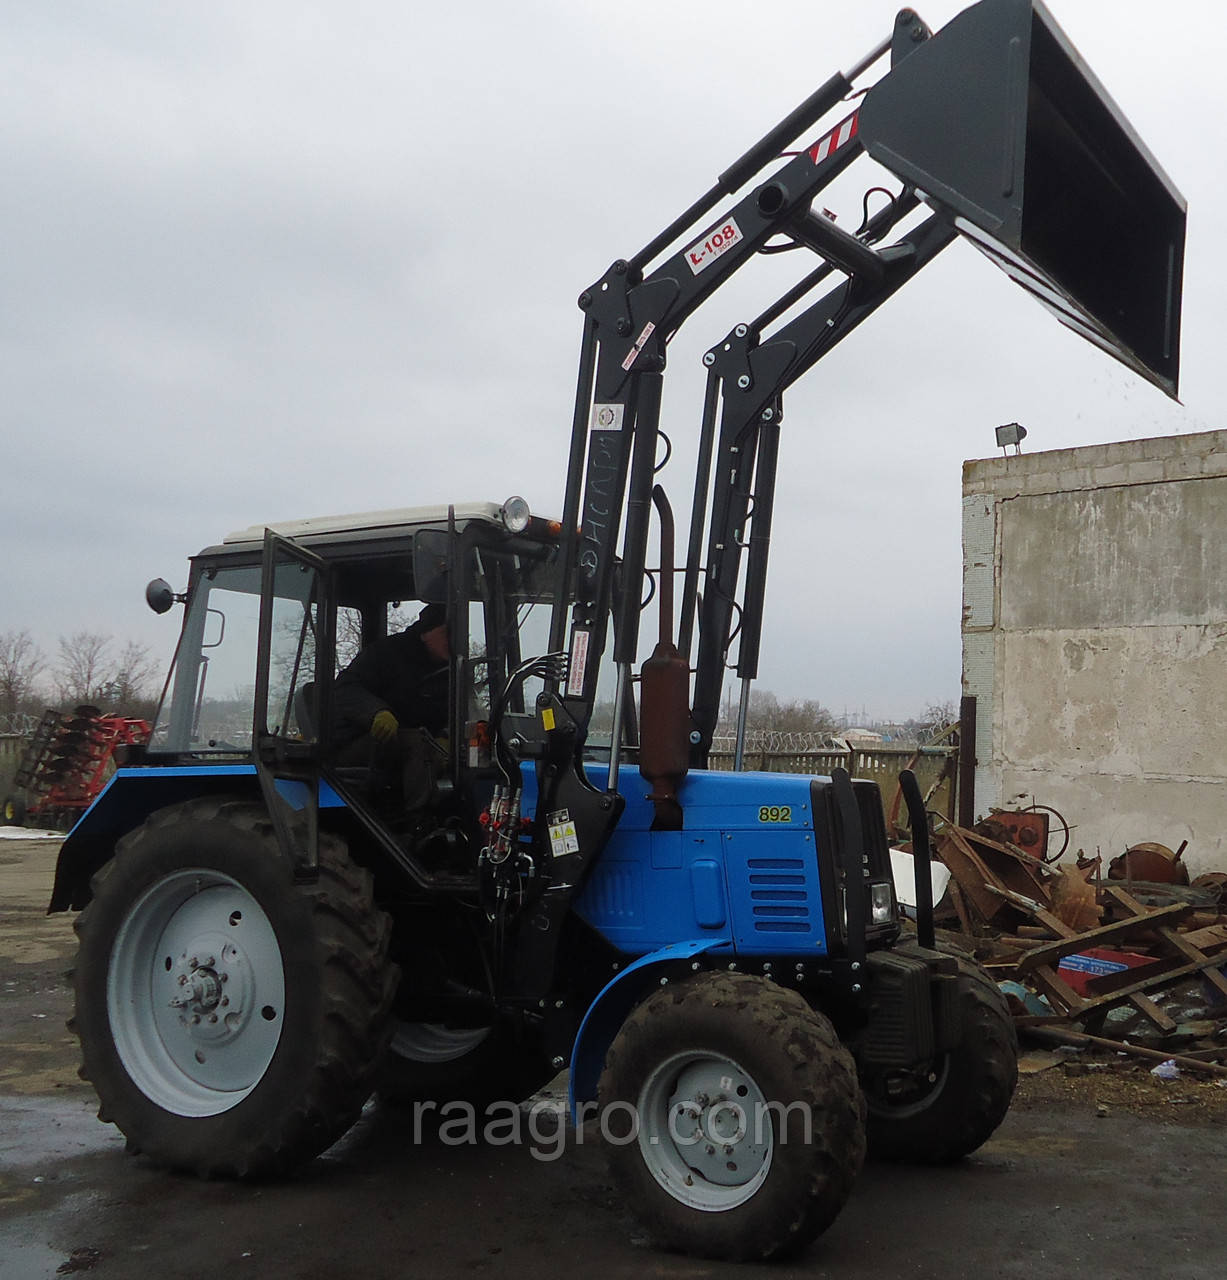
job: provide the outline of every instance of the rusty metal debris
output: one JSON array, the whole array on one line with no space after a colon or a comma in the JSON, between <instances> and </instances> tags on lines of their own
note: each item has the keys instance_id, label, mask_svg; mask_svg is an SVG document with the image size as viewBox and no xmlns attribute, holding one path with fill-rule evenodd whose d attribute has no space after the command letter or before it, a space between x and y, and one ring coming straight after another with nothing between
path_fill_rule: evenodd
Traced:
<instances>
[{"instance_id":1,"label":"rusty metal debris","mask_svg":"<svg viewBox=\"0 0 1227 1280\"><path fill-rule=\"evenodd\" d=\"M952 873L949 888L939 907L939 922L980 957L1009 994L1018 1024L1047 1042L1105 1047L1160 1061L1189 1057L1210 1075L1227 1074L1227 1024L1227 872L1199 876L1192 886L1182 857L1187 841L1175 850L1156 842L1137 843L1112 860L1104 877L1101 858L1078 855L1077 862L1048 861L1048 809L1035 805L1018 813L996 810L973 829L935 818L934 856ZM1125 1034L1148 1043L1139 1047L1123 1039Z\"/></svg>"},{"instance_id":2,"label":"rusty metal debris","mask_svg":"<svg viewBox=\"0 0 1227 1280\"><path fill-rule=\"evenodd\" d=\"M1118 880L1135 880L1152 883L1188 885L1189 881L1188 869L1180 858L1188 844L1186 840L1175 853L1168 847L1156 842L1144 842L1131 847L1110 862L1108 874L1110 878Z\"/></svg>"}]
</instances>

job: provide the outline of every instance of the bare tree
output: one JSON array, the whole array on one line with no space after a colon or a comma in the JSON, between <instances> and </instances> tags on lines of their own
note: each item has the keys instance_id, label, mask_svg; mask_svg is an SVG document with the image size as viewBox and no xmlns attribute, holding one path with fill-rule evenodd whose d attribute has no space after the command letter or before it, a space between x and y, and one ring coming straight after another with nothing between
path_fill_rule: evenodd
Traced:
<instances>
[{"instance_id":1,"label":"bare tree","mask_svg":"<svg viewBox=\"0 0 1227 1280\"><path fill-rule=\"evenodd\" d=\"M110 678L102 690L102 698L108 706L124 711L144 706L157 691L154 686L159 667L151 657L147 646L129 640L120 652L111 669Z\"/></svg>"},{"instance_id":2,"label":"bare tree","mask_svg":"<svg viewBox=\"0 0 1227 1280\"><path fill-rule=\"evenodd\" d=\"M901 726L904 737L922 746L929 745L944 739L950 726L957 723L959 718L959 710L958 703L952 700L929 703L917 717L904 721Z\"/></svg>"},{"instance_id":3,"label":"bare tree","mask_svg":"<svg viewBox=\"0 0 1227 1280\"><path fill-rule=\"evenodd\" d=\"M772 691L752 688L747 723L749 730L768 732L820 735L831 733L837 727L834 717L820 702L810 699L793 699L782 702ZM730 703L718 731L731 734L736 728L736 706Z\"/></svg>"},{"instance_id":4,"label":"bare tree","mask_svg":"<svg viewBox=\"0 0 1227 1280\"><path fill-rule=\"evenodd\" d=\"M100 701L108 678L108 665L111 637L107 634L82 630L59 638L59 654L55 669L56 690L60 699L64 704L92 704Z\"/></svg>"},{"instance_id":5,"label":"bare tree","mask_svg":"<svg viewBox=\"0 0 1227 1280\"><path fill-rule=\"evenodd\" d=\"M109 634L84 630L59 638L59 654L54 673L57 694L63 706L96 705L105 710L136 714L146 714L157 691L154 686L158 666L151 658L147 646L129 640L116 652L114 639Z\"/></svg>"},{"instance_id":6,"label":"bare tree","mask_svg":"<svg viewBox=\"0 0 1227 1280\"><path fill-rule=\"evenodd\" d=\"M45 668L45 657L26 629L0 632L0 714L13 715L21 711L30 709L29 704L33 701L37 680Z\"/></svg>"}]
</instances>

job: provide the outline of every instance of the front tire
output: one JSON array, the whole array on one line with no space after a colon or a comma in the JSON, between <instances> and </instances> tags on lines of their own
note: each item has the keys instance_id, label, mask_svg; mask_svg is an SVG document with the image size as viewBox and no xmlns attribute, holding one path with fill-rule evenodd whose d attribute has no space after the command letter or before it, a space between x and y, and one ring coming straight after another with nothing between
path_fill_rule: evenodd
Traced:
<instances>
[{"instance_id":1,"label":"front tire","mask_svg":"<svg viewBox=\"0 0 1227 1280\"><path fill-rule=\"evenodd\" d=\"M624 1197L660 1245L702 1257L733 1260L765 1260L797 1252L829 1226L844 1205L863 1162L865 1147L862 1104L853 1061L828 1022L797 994L750 975L727 973L692 978L657 990L628 1017L608 1053L599 1088L602 1137L606 1138L611 1172Z\"/></svg>"},{"instance_id":2,"label":"front tire","mask_svg":"<svg viewBox=\"0 0 1227 1280\"><path fill-rule=\"evenodd\" d=\"M391 923L373 904L371 876L351 863L342 841L321 832L317 883L297 886L262 807L227 800L199 800L160 811L119 843L115 857L93 878L93 899L79 916L73 1028L82 1042L82 1076L93 1083L100 1100L99 1118L117 1124L132 1148L164 1166L205 1176L250 1177L283 1173L326 1149L354 1122L373 1086L397 974L387 957Z\"/></svg>"},{"instance_id":3,"label":"front tire","mask_svg":"<svg viewBox=\"0 0 1227 1280\"><path fill-rule=\"evenodd\" d=\"M959 1046L907 1075L866 1074L862 1080L868 1108L867 1129L870 1154L876 1159L931 1165L951 1163L978 1149L1000 1125L1008 1110L1017 1081L1017 1035L1008 1007L996 984L977 963L958 954L958 1000L962 1034Z\"/></svg>"}]
</instances>

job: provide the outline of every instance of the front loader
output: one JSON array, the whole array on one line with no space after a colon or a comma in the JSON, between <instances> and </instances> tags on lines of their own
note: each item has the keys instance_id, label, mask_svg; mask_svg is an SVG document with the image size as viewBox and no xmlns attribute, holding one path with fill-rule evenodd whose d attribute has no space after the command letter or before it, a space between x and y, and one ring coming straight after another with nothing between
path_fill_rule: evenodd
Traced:
<instances>
[{"instance_id":1,"label":"front loader","mask_svg":"<svg viewBox=\"0 0 1227 1280\"><path fill-rule=\"evenodd\" d=\"M307 520L241 531L193 558L185 593L151 583L153 607L186 606L179 648L150 743L130 758L62 846L51 910L79 909L74 1023L104 1117L157 1163L210 1177L280 1174L323 1150L349 1127L372 1092L440 1114L516 1103L566 1067L576 1116L598 1125L618 1186L659 1243L709 1257L767 1259L802 1249L839 1214L866 1153L935 1164L955 1160L985 1143L1005 1115L1016 1079L1016 1040L1002 997L981 968L934 943L931 903L921 903L915 936L901 929L879 792L866 781L707 769L725 667L734 664L742 684L738 764L760 643L785 390L961 234L1076 331L1175 396L1185 204L1039 0L983 0L933 34L910 9L851 71L834 75L635 256L618 260L580 296L584 334L561 520L542 519L518 499ZM338 741L333 680L356 651L396 629L410 601L445 605L449 622L448 717L413 796ZM672 511L660 479L660 404L669 338L730 275L766 254L795 249L806 264L795 287L710 347L686 558L674 568ZM816 195L865 156L894 179L886 202L851 231L812 208ZM919 875L926 884L927 826L915 780L905 775ZM658 643L638 674L640 614L657 592ZM661 565L646 565L653 511L660 520ZM855 84L886 57L890 68L864 91Z\"/></svg>"}]
</instances>

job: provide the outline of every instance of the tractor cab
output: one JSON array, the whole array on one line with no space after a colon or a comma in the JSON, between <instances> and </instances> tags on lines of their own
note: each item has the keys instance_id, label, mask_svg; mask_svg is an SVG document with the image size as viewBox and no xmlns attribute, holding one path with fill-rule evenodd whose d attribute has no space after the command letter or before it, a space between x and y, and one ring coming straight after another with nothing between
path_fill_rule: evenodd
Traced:
<instances>
[{"instance_id":1,"label":"tractor cab","mask_svg":"<svg viewBox=\"0 0 1227 1280\"><path fill-rule=\"evenodd\" d=\"M501 775L494 734L500 731L521 749L533 731L535 699L550 672L547 654L551 606L560 582L558 527L530 515L523 501L400 510L254 527L234 533L192 559L182 634L146 755L147 763L193 766L254 763L268 794L299 799L304 786L312 809L343 803L400 845L403 858L431 857L422 836L433 833L450 866L472 866L481 832L475 825ZM334 697L336 678L364 648L411 626L428 604L446 608L451 658L433 677L441 683L431 698L447 709L430 734L426 753L428 812L397 811L404 798L401 779L380 768L370 736L343 732Z\"/></svg>"}]
</instances>

